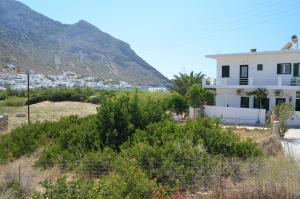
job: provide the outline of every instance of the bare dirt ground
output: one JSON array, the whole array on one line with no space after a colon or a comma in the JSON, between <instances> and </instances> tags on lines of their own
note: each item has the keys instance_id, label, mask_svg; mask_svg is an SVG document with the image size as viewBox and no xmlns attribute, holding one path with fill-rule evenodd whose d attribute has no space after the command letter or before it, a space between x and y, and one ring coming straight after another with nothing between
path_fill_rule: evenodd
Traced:
<instances>
[{"instance_id":1,"label":"bare dirt ground","mask_svg":"<svg viewBox=\"0 0 300 199\"><path fill-rule=\"evenodd\" d=\"M32 122L41 121L54 121L66 116L73 115L78 115L81 117L96 113L96 109L97 105L92 104L88 103L76 102L52 102L47 101L36 104L30 106L31 120ZM7 113L9 118L9 131L27 122L27 105L22 107L0 107L0 113ZM25 117L16 117L16 113L25 113L26 115Z\"/></svg>"},{"instance_id":2,"label":"bare dirt ground","mask_svg":"<svg viewBox=\"0 0 300 199\"><path fill-rule=\"evenodd\" d=\"M35 166L35 163L40 155L41 149L29 157L25 156L5 165L0 165L0 186L13 182L19 182L22 188L24 188L25 192L30 193L33 191L31 190L41 191L42 189L40 183L46 180L50 180L52 181L57 179L61 174L60 170L55 167L51 169L47 170L43 170Z\"/></svg>"}]
</instances>

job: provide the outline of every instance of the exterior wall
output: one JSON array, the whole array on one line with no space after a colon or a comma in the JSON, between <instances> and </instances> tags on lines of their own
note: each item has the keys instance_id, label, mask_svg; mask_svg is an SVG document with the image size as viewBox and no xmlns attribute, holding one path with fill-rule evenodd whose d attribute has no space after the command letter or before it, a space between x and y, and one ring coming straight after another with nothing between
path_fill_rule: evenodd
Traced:
<instances>
[{"instance_id":1,"label":"exterior wall","mask_svg":"<svg viewBox=\"0 0 300 199\"><path fill-rule=\"evenodd\" d=\"M249 78L253 78L253 85L267 85L272 82L277 83L278 76L282 78L283 82L289 82L293 76L293 64L292 67L292 74L277 74L277 63L300 63L300 56L298 55L285 53L283 54L256 54L252 55L230 56L226 56L217 58L217 80L220 79L239 83L240 69L240 65L248 65L249 69L248 74ZM224 65L230 65L230 78L222 78L221 67ZM257 71L257 64L263 64L263 71Z\"/></svg>"},{"instance_id":2,"label":"exterior wall","mask_svg":"<svg viewBox=\"0 0 300 199\"><path fill-rule=\"evenodd\" d=\"M241 108L241 97L249 97L249 108L253 108L254 96L247 96L246 92L260 88L264 88L268 89L269 107L270 111L276 104L276 98L284 98L289 103L291 103L294 107L296 103L296 91L300 92L300 77L297 77L297 84L291 85L291 79L295 78L293 74L293 63L300 63L300 51L276 51L272 52L261 52L249 53L212 55L207 57L212 58L217 60L217 77L216 81L209 80L207 85L207 80L202 81L205 88L216 88L216 107L217 105L219 110L214 110L215 114L228 114L228 108L236 108L236 115L243 114L248 108ZM240 85L240 65L248 65L248 85ZM291 63L291 74L277 74L277 63ZM289 122L290 125L300 125L300 113L295 111L295 115ZM229 78L222 78L222 66L229 65L230 67L230 71ZM257 68L257 64L263 64L263 70L258 72ZM279 97L274 92L280 90L283 92ZM236 90L243 90L242 94L238 94ZM219 107L227 108L226 110ZM244 119L244 115L240 116ZM220 113L217 111L224 111Z\"/></svg>"},{"instance_id":3,"label":"exterior wall","mask_svg":"<svg viewBox=\"0 0 300 199\"><path fill-rule=\"evenodd\" d=\"M205 114L211 117L215 117L220 118L226 122L226 123L237 124L259 124L264 125L265 123L265 118L266 110L264 109L258 109L238 108L230 107L210 106L205 106L204 110Z\"/></svg>"},{"instance_id":4,"label":"exterior wall","mask_svg":"<svg viewBox=\"0 0 300 199\"><path fill-rule=\"evenodd\" d=\"M240 103L241 99L239 99L243 96L246 96L250 98L249 101L249 109L253 108L253 98L251 95L250 97L245 94L239 95L237 95L237 90L239 89L216 89L217 94L216 97L216 106L226 107L228 106L230 107L243 109L245 108L240 108L241 104ZM268 90L269 93L267 97L269 98L269 110L273 110L272 109L276 104L276 98L285 98L286 102L290 103L294 106L295 106L296 100L296 90L283 90L283 91L282 95L278 96L275 95L275 90ZM289 125L294 126L300 126L300 114L299 110L297 113L295 110L295 116L291 118L288 122ZM248 92L251 90L249 89L244 89L244 93ZM236 113L240 114L240 111Z\"/></svg>"},{"instance_id":5,"label":"exterior wall","mask_svg":"<svg viewBox=\"0 0 300 199\"><path fill-rule=\"evenodd\" d=\"M216 89L216 106L220 106L227 107L227 105L230 107L241 107L240 101L242 96L245 97L249 97L250 99L249 108L253 108L253 96L247 96L247 92L251 91L251 89L243 89L244 94L240 95L237 94L237 90L241 90L239 89ZM269 95L266 97L270 99L270 104L269 108L271 111L274 105L275 107L276 103L276 98L285 98L287 102L291 103L294 107L295 106L296 100L296 94L297 90L283 90L283 91L282 95L278 96L274 95L276 90L272 89L268 89Z\"/></svg>"},{"instance_id":6,"label":"exterior wall","mask_svg":"<svg viewBox=\"0 0 300 199\"><path fill-rule=\"evenodd\" d=\"M295 113L294 117L293 117L288 121L288 125L298 127L300 127L300 112L298 111L296 112Z\"/></svg>"}]
</instances>

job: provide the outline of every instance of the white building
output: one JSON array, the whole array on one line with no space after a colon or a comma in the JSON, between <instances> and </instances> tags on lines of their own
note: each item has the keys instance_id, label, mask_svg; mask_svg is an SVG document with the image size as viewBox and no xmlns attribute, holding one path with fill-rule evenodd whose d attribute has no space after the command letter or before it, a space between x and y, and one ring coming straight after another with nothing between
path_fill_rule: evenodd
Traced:
<instances>
[{"instance_id":1,"label":"white building","mask_svg":"<svg viewBox=\"0 0 300 199\"><path fill-rule=\"evenodd\" d=\"M259 52L253 51L255 52L242 53L209 55L206 57L214 59L217 61L217 76L215 80L211 79L207 79L203 80L203 87L216 89L216 106L221 107L226 107L231 108L240 108L238 112L235 110L236 117L245 122L252 120L253 121L248 123L254 123L255 119L247 118L249 115L247 109L255 109L259 107L258 101L255 97L247 95L247 92L260 88L264 88L268 90L268 95L266 99L264 99L262 104L264 109L268 112L276 104L284 102L291 103L295 109L295 116L288 122L293 125L300 125L300 50ZM227 111L221 113L215 113L215 116L220 116L220 114L225 117ZM261 114L260 110L257 114Z\"/></svg>"}]
</instances>

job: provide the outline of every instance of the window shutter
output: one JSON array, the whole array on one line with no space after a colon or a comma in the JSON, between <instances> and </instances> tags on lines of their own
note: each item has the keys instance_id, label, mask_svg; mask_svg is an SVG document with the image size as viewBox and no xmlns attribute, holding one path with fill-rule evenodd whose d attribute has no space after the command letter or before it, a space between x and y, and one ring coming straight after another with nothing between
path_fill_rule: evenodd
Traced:
<instances>
[{"instance_id":1,"label":"window shutter","mask_svg":"<svg viewBox=\"0 0 300 199\"><path fill-rule=\"evenodd\" d=\"M293 76L295 77L299 76L299 63L295 64L294 65Z\"/></svg>"},{"instance_id":2,"label":"window shutter","mask_svg":"<svg viewBox=\"0 0 300 199\"><path fill-rule=\"evenodd\" d=\"M281 68L281 64L277 64L277 74L280 74Z\"/></svg>"},{"instance_id":3,"label":"window shutter","mask_svg":"<svg viewBox=\"0 0 300 199\"><path fill-rule=\"evenodd\" d=\"M228 77L229 77L230 73L230 66L226 65L224 66L222 66L222 76L223 78Z\"/></svg>"}]
</instances>

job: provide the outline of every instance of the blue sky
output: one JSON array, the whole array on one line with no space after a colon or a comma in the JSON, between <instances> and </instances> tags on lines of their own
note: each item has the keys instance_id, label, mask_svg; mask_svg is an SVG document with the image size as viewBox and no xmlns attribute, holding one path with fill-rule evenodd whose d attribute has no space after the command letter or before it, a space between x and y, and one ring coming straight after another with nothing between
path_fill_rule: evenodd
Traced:
<instances>
[{"instance_id":1,"label":"blue sky","mask_svg":"<svg viewBox=\"0 0 300 199\"><path fill-rule=\"evenodd\" d=\"M136 53L170 79L176 73L192 71L201 72L211 77L215 77L215 61L204 57L208 54L242 52L248 51L252 48L256 48L260 51L265 50L279 50L289 39L292 34L300 35L300 0L183 0L86 0L19 0L33 9L51 18L64 23L72 24L82 19L86 20L111 35L129 43Z\"/></svg>"}]
</instances>

